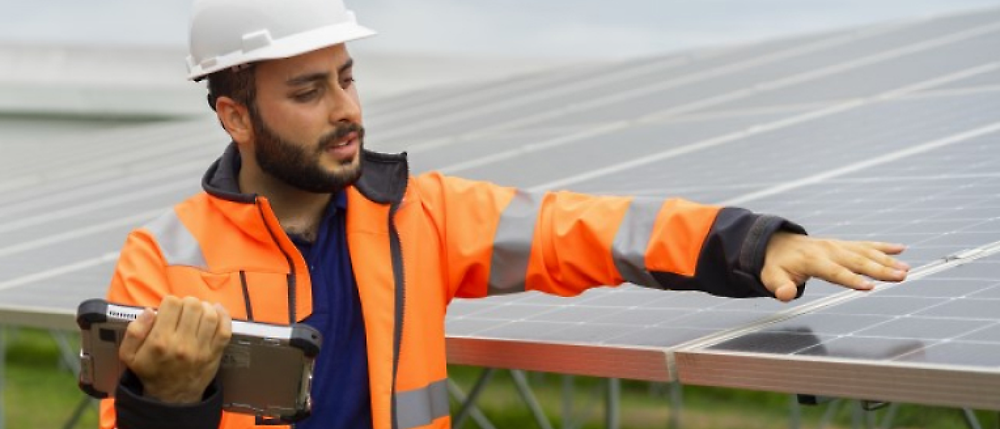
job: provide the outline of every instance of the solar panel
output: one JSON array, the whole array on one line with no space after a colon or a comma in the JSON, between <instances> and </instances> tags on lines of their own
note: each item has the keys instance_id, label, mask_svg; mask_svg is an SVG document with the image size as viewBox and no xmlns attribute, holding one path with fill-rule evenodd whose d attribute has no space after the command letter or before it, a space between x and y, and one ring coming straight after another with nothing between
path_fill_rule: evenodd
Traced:
<instances>
[{"instance_id":1,"label":"solar panel","mask_svg":"<svg viewBox=\"0 0 1000 429\"><path fill-rule=\"evenodd\" d=\"M410 150L414 172L433 170L536 190L562 188L595 193L685 197L704 202L733 203L802 221L813 234L904 242L912 246L904 258L918 266L1000 239L996 150L1000 115L994 47L1000 40L1000 9L913 23L889 25L705 52L559 71L461 91L421 93L381 102L366 110L370 147L379 150ZM198 189L201 173L220 152L226 140L213 117L179 123L123 128L68 141L54 135L0 170L0 265L0 323L44 324L72 329L75 304L88 297L102 296L124 234ZM834 300L841 290L815 281L802 299L789 306L770 300L729 300L696 293L653 291L632 286L596 289L570 300L532 293L451 304L447 321L450 362L652 380L672 380L674 349ZM800 334L767 345L785 351L809 336ZM902 310L936 297L914 296L893 305ZM811 316L856 320L860 316L819 313ZM967 325L940 326L943 334Z\"/></svg>"},{"instance_id":2,"label":"solar panel","mask_svg":"<svg viewBox=\"0 0 1000 429\"><path fill-rule=\"evenodd\" d=\"M399 130L389 140L403 135L411 144L414 138L446 138L456 142L475 140L486 130L492 132L503 130L601 123L647 116L674 115L720 105L760 94L794 87L797 91L809 85L829 85L818 81L834 79L847 72L868 70L872 66L910 57L939 58L939 49L959 50L963 42L973 49L982 44L969 41L1000 31L996 12L976 17L965 16L940 20L917 26L881 27L844 35L840 34L770 50L748 58L736 58L721 64L697 61L672 73L654 73L643 79L635 78L616 82L612 74L599 81L604 85L581 91L545 93L532 103L490 103L474 111L461 111L445 117L431 117ZM533 93L521 97L532 99ZM959 65L953 70L965 68Z\"/></svg>"},{"instance_id":3,"label":"solar panel","mask_svg":"<svg viewBox=\"0 0 1000 429\"><path fill-rule=\"evenodd\" d=\"M953 261L958 265L897 285L885 285L870 294L848 293L826 306L726 336L702 346L679 351L677 357L680 380L685 383L752 388L759 382L769 390L930 404L998 409L1000 404L1000 314L996 311L1000 296L1000 248L995 244L983 247L989 252L980 259ZM727 359L738 359L741 365L726 364Z\"/></svg>"}]
</instances>

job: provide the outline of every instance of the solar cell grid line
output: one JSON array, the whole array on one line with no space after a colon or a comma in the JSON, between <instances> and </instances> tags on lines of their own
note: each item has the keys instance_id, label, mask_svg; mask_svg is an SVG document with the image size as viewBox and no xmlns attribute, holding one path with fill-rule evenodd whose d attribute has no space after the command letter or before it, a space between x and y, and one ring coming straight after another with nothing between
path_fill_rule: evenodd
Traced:
<instances>
[{"instance_id":1,"label":"solar cell grid line","mask_svg":"<svg viewBox=\"0 0 1000 429\"><path fill-rule=\"evenodd\" d=\"M47 207L52 207L56 210L65 209L67 205L84 204L93 205L107 198L122 198L125 193L139 194L151 188L159 187L188 178L187 182L195 182L223 147L214 139L203 139L198 142L203 146L195 150L182 150L168 156L157 157L155 162L105 166L98 171L67 176L72 177L72 181L54 179L41 184L26 187L19 192L0 193L9 202L0 208L0 221L20 215L43 211ZM182 152L188 155L181 157Z\"/></svg>"},{"instance_id":2,"label":"solar cell grid line","mask_svg":"<svg viewBox=\"0 0 1000 429\"><path fill-rule=\"evenodd\" d=\"M24 216L5 222L0 234L0 242L4 243L4 248L30 242L44 241L65 233L79 234L83 231L90 230L94 233L109 226L117 224L125 224L139 213L146 213L153 209L159 208L163 213L170 204L164 204L163 200L196 193L198 189L197 182L168 182L162 185L151 187L147 193L135 192L95 203L83 204L73 204L58 208L45 210L34 216Z\"/></svg>"},{"instance_id":3,"label":"solar cell grid line","mask_svg":"<svg viewBox=\"0 0 1000 429\"><path fill-rule=\"evenodd\" d=\"M112 275L117 253L101 255L81 263L78 269L58 271L57 267L39 276L31 286L24 285L0 288L0 324L44 328L55 328L73 331L79 329L75 321L76 309L79 303L86 299L103 296L106 287Z\"/></svg>"},{"instance_id":4,"label":"solar cell grid line","mask_svg":"<svg viewBox=\"0 0 1000 429\"><path fill-rule=\"evenodd\" d=\"M795 171L809 170L808 163L830 162L826 155L846 162L885 147L880 142L884 141L889 144L922 143L910 124L914 116L922 119L915 127L933 135L952 130L963 130L988 124L996 120L998 101L993 95L973 95L922 102L918 100L893 101L907 93L899 89L864 99L852 101L754 126L740 131L647 153L642 157L623 161L605 162L603 166L533 186L532 190L567 188L586 191L597 184L604 190L612 182L624 183L622 191L628 191L630 181L660 179L661 183L673 183L676 178L698 179L698 184L737 180L729 174L747 174L752 170L754 175L740 179L758 180L785 171L777 166L754 163L738 149L750 146L768 147L776 153L803 154L807 157L776 157L767 161ZM891 111L890 120L899 122L900 130L893 124L872 121L872 116L884 115ZM843 134L854 134L856 141L842 141ZM801 146L806 141L812 146L810 152L801 152ZM908 87L914 90L925 90L925 86L919 84ZM859 126L864 126L869 133L859 134ZM965 111L965 115L956 115L952 109ZM702 165L713 165L714 169L704 169ZM502 169L504 165L496 165L489 168ZM726 171L727 175L719 175L718 171ZM559 156L551 151L548 156Z\"/></svg>"},{"instance_id":5,"label":"solar cell grid line","mask_svg":"<svg viewBox=\"0 0 1000 429\"><path fill-rule=\"evenodd\" d=\"M548 68L531 71L489 81L475 82L443 86L434 86L404 93L386 96L373 101L371 108L365 108L365 116L383 125L383 120L396 120L406 116L412 116L425 109L432 111L450 108L460 108L483 98L498 97L509 97L513 91L529 90L536 87L550 85L559 81L575 79L605 68L608 64L600 62L594 63L584 62L554 65ZM636 67L649 67L682 55L673 54L634 60ZM700 52L696 55L715 55L715 52ZM364 55L358 55L358 62L365 62ZM361 94L364 99L364 85ZM441 67L449 67L447 63ZM730 49L730 46L720 50Z\"/></svg>"},{"instance_id":6,"label":"solar cell grid line","mask_svg":"<svg viewBox=\"0 0 1000 429\"><path fill-rule=\"evenodd\" d=\"M800 124L855 110L944 84L950 81L968 78L997 68L998 63L989 63L888 91L865 99L851 101L810 111L788 111L786 115L762 116L758 123L748 123L746 128L733 129L723 124L714 138L709 134L702 134L691 143L681 144L688 136L673 134L669 124L657 130L657 121L620 122L594 125L589 129L533 143L511 141L501 145L504 149L498 151L490 138L484 138L462 146L436 151L430 162L432 167L450 174L460 173L518 186L531 186L541 180L549 184L536 186L534 190L563 187L582 180L590 180L646 164L658 164L668 159L682 157L706 150L719 152L716 146L737 144L749 137L759 134L770 134L783 128L796 129ZM520 174L510 182L505 181L504 172L516 169L524 170L533 163L546 163L550 158L586 159L585 152L593 152L605 167L594 169L584 163L574 163L557 170L542 168L527 168L530 174ZM474 158L451 164L444 162L467 154L486 153ZM610 139L629 143L617 145L618 151L608 154L607 147ZM552 181L554 177L567 177L571 168L587 172L560 180ZM523 159L542 151L546 158ZM736 123L743 120L735 117Z\"/></svg>"},{"instance_id":7,"label":"solar cell grid line","mask_svg":"<svg viewBox=\"0 0 1000 429\"><path fill-rule=\"evenodd\" d=\"M730 105L749 98L765 96L775 92L798 92L798 88L804 84L818 85L822 81L834 81L849 73L857 73L862 69L868 72L871 67L918 54L931 54L944 51L947 47L973 38L1000 32L1000 21L990 24L906 45L869 55L827 65L791 75L785 66L774 70L784 73L779 77L742 85L729 91L706 97L700 96L679 104L674 103L664 104L659 93L637 92L630 94L623 94L617 99L611 97L576 104L570 109L543 114L529 121L522 122L512 126L522 127L538 120L550 123L585 123L599 117L609 120L628 118L638 115L655 118L666 117ZM969 61L987 61L994 58L982 53ZM896 86L906 80L884 80L889 84ZM952 64L945 62L941 68L948 71L952 70ZM501 124L496 127L511 126L510 124ZM737 108L747 106L735 104ZM872 85L875 90L882 89ZM977 65L973 62L966 66ZM602 107L602 111L595 110Z\"/></svg>"},{"instance_id":8,"label":"solar cell grid line","mask_svg":"<svg viewBox=\"0 0 1000 429\"><path fill-rule=\"evenodd\" d=\"M196 161L180 163L170 166L159 166L141 169L141 173L135 173L124 179L121 171L113 172L94 176L94 181L88 180L68 186L63 182L54 183L49 186L41 186L33 187L34 195L24 195L20 198L12 198L15 201L0 207L0 222L22 215L29 215L43 211L49 207L61 208L65 205L81 201L88 201L140 187L160 184L168 180L172 181L179 177L196 177L205 171L207 156Z\"/></svg>"},{"instance_id":9,"label":"solar cell grid line","mask_svg":"<svg viewBox=\"0 0 1000 429\"><path fill-rule=\"evenodd\" d=\"M874 42L878 37L870 37L862 43L858 42L851 44L844 40L836 40L831 46L847 46L839 53L846 59L831 64L831 49L821 43L810 49L794 48L786 52L762 56L748 61L690 74L676 79L661 79L645 85L637 85L601 96L588 94L584 102L579 99L551 99L548 108L540 109L533 113L527 109L518 109L510 121L498 113L479 121L466 118L459 127L445 127L433 132L447 137L436 145L453 144L500 130L523 127L540 123L550 123L571 114L603 108L610 114L622 115L635 109L639 99L651 99L661 104L665 100L672 100L651 115L692 111L755 93L757 87L777 89L778 85L800 84L809 80L842 72L855 68L941 46L1000 29L999 14L995 13L984 19L988 24L970 28L953 29L954 23L944 28L949 33L928 35L931 39L916 41L888 37L907 33L906 29L891 31L880 29L876 34L884 31L887 39L895 41L882 52L858 58L858 50L881 45ZM741 78L748 70L768 66L768 79L745 82ZM788 71L796 68L807 52L821 63L797 73ZM963 21L982 22L984 17L962 17ZM933 21L926 26L941 27L941 21ZM713 79L732 76L731 80ZM676 100L682 93L685 98L681 101ZM667 90L671 95L658 93ZM786 61L792 57L796 61ZM423 127L429 124L416 125Z\"/></svg>"},{"instance_id":10,"label":"solar cell grid line","mask_svg":"<svg viewBox=\"0 0 1000 429\"><path fill-rule=\"evenodd\" d=\"M823 307L771 323L734 332L677 352L678 371L682 382L779 391L951 406L1000 409L1000 314L995 311L1000 299L1000 243L991 243L941 265L934 270L899 285L884 285L861 299L851 295Z\"/></svg>"},{"instance_id":11,"label":"solar cell grid line","mask_svg":"<svg viewBox=\"0 0 1000 429\"><path fill-rule=\"evenodd\" d=\"M28 251L65 243L69 241L96 234L106 234L141 225L163 213L164 209L155 209L103 222L95 223L82 227L34 239L29 239L13 244L0 247L0 258L3 258Z\"/></svg>"},{"instance_id":12,"label":"solar cell grid line","mask_svg":"<svg viewBox=\"0 0 1000 429\"><path fill-rule=\"evenodd\" d=\"M907 95L904 99L916 99L920 98L927 99L942 97L957 97L976 94L995 94L1000 92L1000 85L994 86L980 86L965 88L959 88L935 89L923 91L916 93Z\"/></svg>"},{"instance_id":13,"label":"solar cell grid line","mask_svg":"<svg viewBox=\"0 0 1000 429\"><path fill-rule=\"evenodd\" d=\"M723 201L720 205L740 205L766 196L780 194L789 190L826 181L830 178L842 176L873 167L895 162L914 155L934 150L954 144L965 142L980 136L992 134L1000 130L1000 121L992 124L962 133L883 155L878 157L858 162L839 168L771 187L728 200Z\"/></svg>"},{"instance_id":14,"label":"solar cell grid line","mask_svg":"<svg viewBox=\"0 0 1000 429\"><path fill-rule=\"evenodd\" d=\"M579 109L581 95L585 98L588 108L600 107L597 103L619 102L631 97L645 96L654 91L664 91L739 73L754 67L796 59L802 55L821 53L830 48L873 38L905 27L889 27L880 26L846 34L837 34L804 44L792 44L775 52L767 51L735 61L723 61L707 69L701 67L687 70L676 76L650 75L641 80L635 79L619 82L598 78L599 86L586 86L587 92L578 91L572 84L567 88L556 88L543 94L526 94L520 97L487 105L479 109L469 109L444 117L440 117L383 133L379 137L392 141L410 137L416 132L437 137L446 137L453 144L461 141L464 134L478 135L517 127L530 121L541 122ZM415 153L421 151L419 146L410 151ZM716 92L710 88L711 94Z\"/></svg>"},{"instance_id":15,"label":"solar cell grid line","mask_svg":"<svg viewBox=\"0 0 1000 429\"><path fill-rule=\"evenodd\" d=\"M922 139L948 137L951 132L980 127L984 122L1000 120L1000 106L986 108L962 98L949 102L936 102L931 109L918 114L911 109L896 110L893 119L877 112L862 112L854 118L840 118L823 126L802 129L814 137L796 131L747 141L743 144L729 148L726 153L706 153L694 158L672 160L632 170L629 175L605 176L573 186L573 190L596 193L627 193L633 190L642 191L646 195L661 195L674 189L675 182L682 191L685 185L700 184L699 188L687 191L683 196L702 201L723 201L814 175L818 169L828 168L880 156L891 150L901 150L924 143ZM770 153L789 154L778 159L769 160L767 165L752 162L754 150ZM866 137L877 133L865 126L866 122L896 131L873 139ZM805 138L809 138L810 152L804 153L795 149ZM669 183L658 193L650 191L648 183ZM946 167L934 166L936 174L950 173ZM952 156L953 147L948 151L935 153L940 156ZM747 184L760 183L760 188L750 190ZM697 166L710 165L711 169L700 171ZM727 172L722 179L713 175L717 172ZM907 129L901 127L911 123L920 125ZM834 134L826 130L850 130ZM996 100L996 97L985 97L978 100ZM781 207L794 213L795 207ZM751 165L744 164L743 159L751 159ZM897 162L892 168L904 168ZM974 165L983 161L969 160ZM979 118L972 119L978 114L984 114ZM731 183L739 185L726 187ZM933 104L921 104L929 107Z\"/></svg>"},{"instance_id":16,"label":"solar cell grid line","mask_svg":"<svg viewBox=\"0 0 1000 429\"><path fill-rule=\"evenodd\" d=\"M164 136L160 138L149 138L140 128L135 130L135 137L142 140L122 139L88 143L87 146L94 152L87 155L63 157L58 156L45 160L25 161L22 168L16 169L9 178L3 178L2 183L12 185L6 186L0 185L0 195L11 204L21 200L37 198L46 191L58 188L65 189L115 177L125 177L133 172L151 165L168 165L171 160L179 162L192 157L197 158L199 153L207 155L209 146L205 141L211 139L214 144L219 139L212 139L204 134L199 138L187 138L183 135Z\"/></svg>"},{"instance_id":17,"label":"solar cell grid line","mask_svg":"<svg viewBox=\"0 0 1000 429\"><path fill-rule=\"evenodd\" d=\"M224 146L224 140L204 135L182 138L188 146L172 144L173 140L169 142L153 142L151 143L173 147L168 151L164 151L155 156L135 159L123 158L110 159L103 163L98 161L82 163L78 166L68 166L64 168L41 169L33 174L21 176L22 187L0 191L0 195L12 206L30 202L51 195L64 193L96 187L107 186L109 182L119 182L134 177L140 178L150 175L158 175L165 171L189 168L194 165L205 168Z\"/></svg>"},{"instance_id":18,"label":"solar cell grid line","mask_svg":"<svg viewBox=\"0 0 1000 429\"><path fill-rule=\"evenodd\" d=\"M575 66L567 67L570 73L558 70L537 74L533 83L547 86L529 94L531 99L543 99L564 93L607 87L610 82L630 82L637 79L662 78L662 73L677 69L686 70L709 67L714 63L730 62L773 50L789 44L801 44L819 37L830 37L825 33L821 36L801 36L740 46L728 46L636 60L620 60L584 67ZM398 114L384 115L381 108L373 115L366 109L366 120L377 128L389 128L405 119L411 120L428 116L442 110L446 114L464 111L468 104L478 105L483 102L525 102L519 92L533 89L528 87L512 88L503 83L483 86L485 90L443 99L439 102L428 103L423 97L414 97L418 103ZM495 109L497 105L491 104L490 108Z\"/></svg>"},{"instance_id":19,"label":"solar cell grid line","mask_svg":"<svg viewBox=\"0 0 1000 429\"><path fill-rule=\"evenodd\" d=\"M169 123L151 124L117 128L108 131L87 133L81 137L74 138L58 137L37 142L35 150L25 153L19 153L19 162L3 169L0 173L0 178L5 179L35 172L38 165L45 165L51 169L68 168L108 157L126 157L140 155L152 156L158 148L148 146L153 142L171 141L186 134L186 129L191 126L185 123ZM145 144L136 144L137 141Z\"/></svg>"},{"instance_id":20,"label":"solar cell grid line","mask_svg":"<svg viewBox=\"0 0 1000 429\"><path fill-rule=\"evenodd\" d=\"M191 135L192 127L197 127L204 134L213 130L209 125L214 123L218 129L218 122L209 122L202 118L196 121L187 122L181 127L173 124L167 125L144 125L107 134L93 134L86 140L73 143L74 147L79 149L80 153L74 152L50 154L37 161L51 166L53 177L59 177L57 173L94 168L88 164L99 166L117 163L121 164L155 158L165 153L175 152L181 149L198 149L198 143L185 138ZM33 171L27 165L21 168L6 172L10 175ZM221 129L214 135L223 136ZM56 147L61 146L55 142Z\"/></svg>"},{"instance_id":21,"label":"solar cell grid line","mask_svg":"<svg viewBox=\"0 0 1000 429\"><path fill-rule=\"evenodd\" d=\"M570 81L584 79L615 66L619 61L609 63L564 65L511 78L492 82L468 84L456 89L447 88L441 89L435 88L427 89L411 95L396 96L375 104L374 109L365 111L366 119L380 128L394 126L407 119L411 120L425 116L440 113L447 113L481 103L509 98L525 91L543 91L549 87ZM683 56L668 56L656 57L651 61L641 62L636 60L635 68L629 71L629 75L645 73L648 69L657 70L687 61Z\"/></svg>"},{"instance_id":22,"label":"solar cell grid line","mask_svg":"<svg viewBox=\"0 0 1000 429\"><path fill-rule=\"evenodd\" d=\"M9 220L0 225L0 236L14 232L26 232L28 236L32 236L31 231L25 231L27 227L40 226L77 217L83 214L107 209L111 207L125 205L132 202L147 199L158 194L175 194L179 191L194 192L198 191L197 183L181 182L169 182L160 184L148 186L142 189L124 193L120 193L98 200L64 206L60 208L13 220Z\"/></svg>"},{"instance_id":23,"label":"solar cell grid line","mask_svg":"<svg viewBox=\"0 0 1000 429\"><path fill-rule=\"evenodd\" d=\"M533 186L550 180L554 177L565 177L579 171L590 171L596 161L600 165L646 157L650 151L673 147L683 150L687 142L698 142L722 134L738 134L753 126L786 118L804 110L793 110L770 113L741 115L697 122L673 122L669 121L632 124L621 122L595 125L579 130L559 133L551 137L534 138L517 136L511 137L486 137L431 154L413 157L415 166L424 171L433 169L449 174L492 180L512 186ZM572 160L572 165L565 165L557 169L535 169L548 163L552 159ZM513 169L519 170L516 177L509 177Z\"/></svg>"},{"instance_id":24,"label":"solar cell grid line","mask_svg":"<svg viewBox=\"0 0 1000 429\"><path fill-rule=\"evenodd\" d=\"M138 225L128 225L108 230L109 234L98 234L69 239L47 246L6 255L3 259L9 270L0 280L0 289L19 288L23 290L34 290L41 286L44 280L55 274L82 271L94 265L104 262L114 262L105 259L105 255L117 255L128 232ZM103 297L109 278L91 286L92 297ZM83 281L79 279L73 283L61 286L68 286ZM49 297L39 296L39 300L49 299ZM38 254L44 255L44 259L39 259Z\"/></svg>"},{"instance_id":25,"label":"solar cell grid line","mask_svg":"<svg viewBox=\"0 0 1000 429\"><path fill-rule=\"evenodd\" d=\"M1000 48L1000 34L993 32L968 39L952 44L896 58L891 61L879 62L863 68L854 68L803 86L787 86L754 94L713 107L715 109L736 109L775 105L824 102L864 96L887 87L897 86L907 82L916 82L961 69L995 61L997 57L992 51Z\"/></svg>"},{"instance_id":26,"label":"solar cell grid line","mask_svg":"<svg viewBox=\"0 0 1000 429\"><path fill-rule=\"evenodd\" d=\"M618 79L644 75L647 70L654 70L669 66L678 61L708 63L713 59L733 54L748 55L757 54L750 48L763 47L769 49L788 43L802 43L818 37L827 37L842 30L815 35L799 35L737 45L726 45L625 60L616 59L602 62L560 65L550 69L537 71L492 82L475 83L456 87L435 87L377 99L365 112L367 117L380 125L389 125L382 122L388 116L395 120L405 117L420 116L429 108L437 110L448 108L459 108L486 97L511 97L514 90L526 90L530 87L549 85L575 79L584 78L599 73L612 73ZM627 71L613 69L619 65L628 67Z\"/></svg>"},{"instance_id":27,"label":"solar cell grid line","mask_svg":"<svg viewBox=\"0 0 1000 429\"><path fill-rule=\"evenodd\" d=\"M940 88L940 90L957 90L961 89L968 90L995 90L1000 84L1000 71L996 71L984 74L975 78L951 83Z\"/></svg>"}]
</instances>

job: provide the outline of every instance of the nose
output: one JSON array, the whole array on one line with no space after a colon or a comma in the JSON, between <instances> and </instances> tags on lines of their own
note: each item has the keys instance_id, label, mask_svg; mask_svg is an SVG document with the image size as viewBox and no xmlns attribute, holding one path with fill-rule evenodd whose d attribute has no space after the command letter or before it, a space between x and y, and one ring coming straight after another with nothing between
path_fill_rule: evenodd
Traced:
<instances>
[{"instance_id":1,"label":"nose","mask_svg":"<svg viewBox=\"0 0 1000 429\"><path fill-rule=\"evenodd\" d=\"M338 85L334 85L333 96L330 105L330 115L329 119L332 124L347 122L361 125L362 117L360 102L353 85L345 89Z\"/></svg>"}]
</instances>

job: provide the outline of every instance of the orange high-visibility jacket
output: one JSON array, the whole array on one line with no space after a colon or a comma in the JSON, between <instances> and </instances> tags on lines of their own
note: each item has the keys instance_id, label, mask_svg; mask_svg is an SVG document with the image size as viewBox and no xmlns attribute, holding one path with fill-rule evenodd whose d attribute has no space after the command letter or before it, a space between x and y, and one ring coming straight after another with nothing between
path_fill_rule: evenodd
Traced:
<instances>
[{"instance_id":1,"label":"orange high-visibility jacket","mask_svg":"<svg viewBox=\"0 0 1000 429\"><path fill-rule=\"evenodd\" d=\"M576 295L591 287L628 282L663 289L695 289L732 297L771 296L759 281L767 240L777 229L799 229L777 217L756 215L741 209L704 206L680 200L597 197L565 192L528 193L491 184L431 174L411 177L404 156L364 152L364 175L348 190L347 241L363 309L367 341L374 429L449 428L444 322L446 306L454 297L476 297L533 290L564 296ZM240 157L233 144L205 175L203 192L179 204L168 213L127 236L107 298L121 304L157 306L164 295L189 296L223 304L235 318L246 318L251 311L255 321L285 324L302 320L311 314L312 302L309 270L264 197L239 193L237 182ZM254 417L224 412L218 427L229 429L256 427ZM113 400L104 400L101 409L101 428L116 427L116 409ZM118 410L121 429L144 428L142 423L128 422ZM159 420L154 427L181 427ZM190 428L197 425L189 419L177 421ZM180 419L183 412L175 409L170 415Z\"/></svg>"}]
</instances>

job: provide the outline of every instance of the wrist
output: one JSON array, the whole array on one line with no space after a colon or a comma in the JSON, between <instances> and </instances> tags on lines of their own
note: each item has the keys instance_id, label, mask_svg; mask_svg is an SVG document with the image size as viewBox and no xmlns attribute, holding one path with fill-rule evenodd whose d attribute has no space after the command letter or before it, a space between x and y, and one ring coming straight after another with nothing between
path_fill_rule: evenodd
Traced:
<instances>
[{"instance_id":1,"label":"wrist","mask_svg":"<svg viewBox=\"0 0 1000 429\"><path fill-rule=\"evenodd\" d=\"M194 391L190 389L160 388L154 385L147 384L143 390L142 395L147 398L156 400L165 404L173 404L178 405L191 404L200 403L205 395L205 388Z\"/></svg>"}]
</instances>

